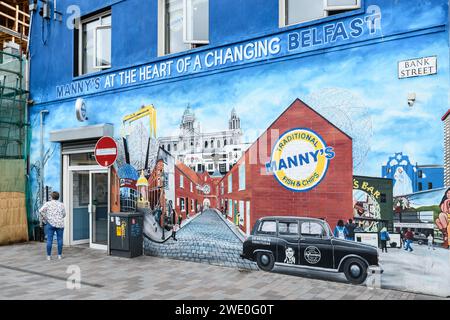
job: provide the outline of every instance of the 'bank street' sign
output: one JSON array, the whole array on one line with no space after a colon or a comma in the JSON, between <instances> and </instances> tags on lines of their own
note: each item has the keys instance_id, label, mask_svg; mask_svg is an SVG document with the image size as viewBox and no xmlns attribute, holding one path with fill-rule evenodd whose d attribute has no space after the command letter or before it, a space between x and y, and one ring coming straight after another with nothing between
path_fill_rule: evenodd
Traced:
<instances>
[{"instance_id":1,"label":"'bank street' sign","mask_svg":"<svg viewBox=\"0 0 450 320\"><path fill-rule=\"evenodd\" d=\"M401 61L398 64L398 75L399 79L430 75L437 74L437 59L436 55L431 57L426 57L420 58Z\"/></svg>"}]
</instances>

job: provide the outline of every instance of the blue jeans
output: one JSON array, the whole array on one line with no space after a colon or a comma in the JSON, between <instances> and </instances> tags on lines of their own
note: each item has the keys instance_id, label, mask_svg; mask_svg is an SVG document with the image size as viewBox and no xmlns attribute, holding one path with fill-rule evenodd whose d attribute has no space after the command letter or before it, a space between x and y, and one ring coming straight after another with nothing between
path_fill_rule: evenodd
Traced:
<instances>
[{"instance_id":1,"label":"blue jeans","mask_svg":"<svg viewBox=\"0 0 450 320\"><path fill-rule=\"evenodd\" d=\"M412 246L411 248L412 240L406 240L405 243L405 250L408 250L413 251Z\"/></svg>"},{"instance_id":2,"label":"blue jeans","mask_svg":"<svg viewBox=\"0 0 450 320\"><path fill-rule=\"evenodd\" d=\"M55 232L56 232L57 238L58 251L58 255L62 255L63 241L63 236L64 228L56 228L50 225L51 224L46 224L45 229L47 237L47 256L51 256L53 240Z\"/></svg>"}]
</instances>

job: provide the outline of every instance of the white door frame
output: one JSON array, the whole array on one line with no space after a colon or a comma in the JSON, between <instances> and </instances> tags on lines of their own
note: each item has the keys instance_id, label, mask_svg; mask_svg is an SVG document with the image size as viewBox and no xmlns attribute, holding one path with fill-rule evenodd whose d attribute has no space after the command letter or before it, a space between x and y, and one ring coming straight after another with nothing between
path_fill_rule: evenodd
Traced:
<instances>
[{"instance_id":1,"label":"white door frame","mask_svg":"<svg viewBox=\"0 0 450 320\"><path fill-rule=\"evenodd\" d=\"M73 220L74 216L73 209L73 176L75 172L80 172L81 170L80 171L76 170L70 170L70 168L68 172L69 176L69 195L67 200L69 200L68 203L70 210L69 209L70 222L69 231L70 235L69 237L70 245L78 245L85 244L89 243L89 239L75 240L73 238L74 235L73 230L74 223ZM82 172L87 172L85 173L89 174L89 171L84 171Z\"/></svg>"},{"instance_id":2,"label":"white door frame","mask_svg":"<svg viewBox=\"0 0 450 320\"><path fill-rule=\"evenodd\" d=\"M110 212L110 172L109 168L104 169L90 170L89 173L89 203L90 201L89 208L89 233L90 237L89 238L89 242L90 248L108 251L109 235L109 218L107 218L107 245L97 244L93 243L93 237L94 219L93 221L94 216L93 203L92 205L93 199L93 187L92 189L93 175L96 174L107 174L108 197L107 198L107 211L108 217Z\"/></svg>"},{"instance_id":3,"label":"white door frame","mask_svg":"<svg viewBox=\"0 0 450 320\"><path fill-rule=\"evenodd\" d=\"M65 243L69 244L70 246L75 245L85 244L89 243L90 248L108 251L108 245L92 244L92 214L91 210L92 196L92 173L108 173L108 214L110 213L111 181L111 175L110 168L105 168L97 165L75 166L69 166L69 155L63 155L63 173L64 177L63 182L63 193L66 210L69 214L69 219L66 219L65 229L69 232L65 232ZM73 172L86 172L89 176L89 203L88 207L89 215L89 239L74 241L73 238L73 200L72 202L73 194ZM107 228L107 243L109 243L109 228Z\"/></svg>"}]
</instances>

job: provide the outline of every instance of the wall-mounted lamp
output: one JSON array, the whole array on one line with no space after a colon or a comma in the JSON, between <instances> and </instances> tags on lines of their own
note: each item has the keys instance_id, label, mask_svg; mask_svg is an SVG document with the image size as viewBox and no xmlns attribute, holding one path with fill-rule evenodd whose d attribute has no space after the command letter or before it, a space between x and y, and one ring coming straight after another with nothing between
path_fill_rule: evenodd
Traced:
<instances>
[{"instance_id":1,"label":"wall-mounted lamp","mask_svg":"<svg viewBox=\"0 0 450 320\"><path fill-rule=\"evenodd\" d=\"M408 105L411 107L413 107L414 103L415 105L416 97L416 93L409 93L408 96Z\"/></svg>"},{"instance_id":2,"label":"wall-mounted lamp","mask_svg":"<svg viewBox=\"0 0 450 320\"><path fill-rule=\"evenodd\" d=\"M32 13L36 11L37 9L37 0L29 0L29 9L30 13Z\"/></svg>"},{"instance_id":3,"label":"wall-mounted lamp","mask_svg":"<svg viewBox=\"0 0 450 320\"><path fill-rule=\"evenodd\" d=\"M49 0L39 0L42 2L42 6L40 9L39 14L45 19L51 20L51 11L50 7Z\"/></svg>"}]
</instances>

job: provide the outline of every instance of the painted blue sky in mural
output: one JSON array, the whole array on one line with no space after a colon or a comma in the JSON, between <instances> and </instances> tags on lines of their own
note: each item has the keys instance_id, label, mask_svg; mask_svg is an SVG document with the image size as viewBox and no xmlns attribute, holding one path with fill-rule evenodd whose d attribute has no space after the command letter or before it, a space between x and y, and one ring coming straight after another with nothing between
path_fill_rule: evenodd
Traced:
<instances>
[{"instance_id":1,"label":"painted blue sky in mural","mask_svg":"<svg viewBox=\"0 0 450 320\"><path fill-rule=\"evenodd\" d=\"M355 108L363 107L368 110L373 133L367 142L370 148L364 163L355 170L355 174L379 177L381 165L385 163L389 156L400 151L410 155L412 161L422 164L443 164L443 130L440 118L447 109L449 76L444 70L448 69L448 44L444 34L416 37L413 43L410 39L382 43L272 64L267 64L180 81L85 99L88 105L89 121L86 125L102 123L106 120L114 124L118 136L122 117L146 104L152 104L158 109L158 137L174 134L184 110L189 103L194 110L204 132L226 129L231 109L235 107L241 119L246 142L253 142L297 97L308 103L313 95L316 102L321 93L331 89L354 97ZM401 60L432 55L438 55L438 75L399 80L397 76L397 62ZM73 100L51 108L46 123L46 131L81 126L74 117ZM57 151L45 171L53 173L47 176L47 184L59 186L59 156ZM39 108L31 109L31 120L35 124L32 135L39 138L39 128L36 121ZM417 102L411 109L406 102L408 92L417 92ZM33 143L31 152L33 161L39 157L38 143ZM328 110L324 114L332 123L336 114ZM358 132L353 132L353 139L358 140ZM350 121L364 121L356 117Z\"/></svg>"}]
</instances>

